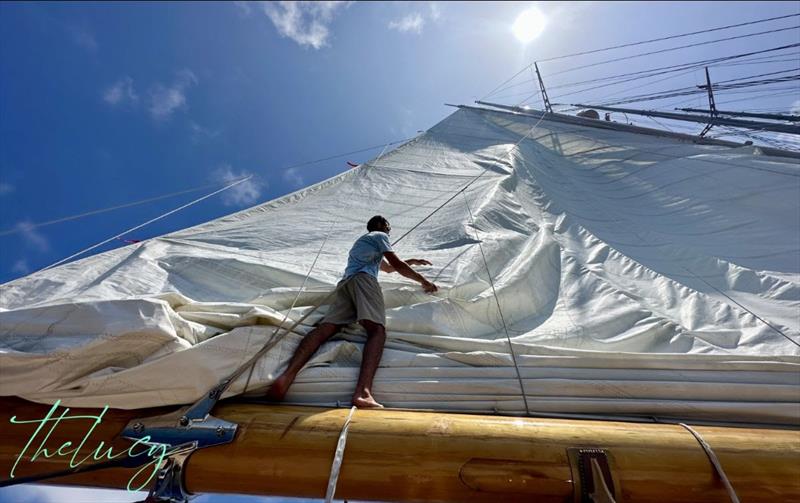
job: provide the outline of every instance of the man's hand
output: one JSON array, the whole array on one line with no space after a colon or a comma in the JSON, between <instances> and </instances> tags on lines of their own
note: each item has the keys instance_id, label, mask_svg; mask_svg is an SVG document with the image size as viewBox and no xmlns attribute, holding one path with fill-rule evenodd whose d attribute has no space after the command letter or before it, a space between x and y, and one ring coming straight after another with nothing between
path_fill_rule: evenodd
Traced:
<instances>
[{"instance_id":1,"label":"man's hand","mask_svg":"<svg viewBox=\"0 0 800 503\"><path fill-rule=\"evenodd\" d=\"M408 265L432 265L432 263L426 260L422 259L409 259L405 261Z\"/></svg>"},{"instance_id":2,"label":"man's hand","mask_svg":"<svg viewBox=\"0 0 800 503\"><path fill-rule=\"evenodd\" d=\"M429 281L425 280L422 284L423 290L427 293L431 294L436 292L438 291L438 287L433 283Z\"/></svg>"}]
</instances>

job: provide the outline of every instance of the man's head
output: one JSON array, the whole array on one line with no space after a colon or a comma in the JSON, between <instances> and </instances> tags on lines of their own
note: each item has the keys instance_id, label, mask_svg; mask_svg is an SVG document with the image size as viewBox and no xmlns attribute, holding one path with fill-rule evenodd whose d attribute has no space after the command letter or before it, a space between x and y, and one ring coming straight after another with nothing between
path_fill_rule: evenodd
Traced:
<instances>
[{"instance_id":1,"label":"man's head","mask_svg":"<svg viewBox=\"0 0 800 503\"><path fill-rule=\"evenodd\" d=\"M379 215L375 215L369 220L367 224L367 228L368 232L380 231L388 234L391 230L391 227L388 221L383 216Z\"/></svg>"}]
</instances>

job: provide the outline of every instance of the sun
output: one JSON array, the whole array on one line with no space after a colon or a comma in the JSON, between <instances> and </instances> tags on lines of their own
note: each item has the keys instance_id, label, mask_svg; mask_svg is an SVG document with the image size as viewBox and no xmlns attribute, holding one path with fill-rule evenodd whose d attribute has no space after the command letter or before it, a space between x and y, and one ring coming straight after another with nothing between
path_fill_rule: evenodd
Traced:
<instances>
[{"instance_id":1,"label":"sun","mask_svg":"<svg viewBox=\"0 0 800 503\"><path fill-rule=\"evenodd\" d=\"M538 37L544 29L547 21L543 13L533 6L519 14L512 26L512 31L519 41L527 43Z\"/></svg>"}]
</instances>

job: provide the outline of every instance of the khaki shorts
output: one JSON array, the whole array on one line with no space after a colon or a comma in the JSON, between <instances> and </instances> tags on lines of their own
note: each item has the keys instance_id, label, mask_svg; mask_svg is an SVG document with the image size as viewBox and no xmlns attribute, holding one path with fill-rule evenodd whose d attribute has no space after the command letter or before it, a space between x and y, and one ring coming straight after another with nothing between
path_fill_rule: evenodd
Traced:
<instances>
[{"instance_id":1,"label":"khaki shorts","mask_svg":"<svg viewBox=\"0 0 800 503\"><path fill-rule=\"evenodd\" d=\"M330 323L338 325L344 325L363 320L369 320L385 326L385 309L382 291L376 279L368 273L358 273L353 276L339 282L335 296L329 311L320 323Z\"/></svg>"}]
</instances>

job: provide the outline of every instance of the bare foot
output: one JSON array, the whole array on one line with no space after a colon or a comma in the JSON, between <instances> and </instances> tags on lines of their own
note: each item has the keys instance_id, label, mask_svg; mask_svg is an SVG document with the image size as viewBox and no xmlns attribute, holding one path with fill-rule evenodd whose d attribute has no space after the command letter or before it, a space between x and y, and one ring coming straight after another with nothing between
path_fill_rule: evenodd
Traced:
<instances>
[{"instance_id":1,"label":"bare foot","mask_svg":"<svg viewBox=\"0 0 800 503\"><path fill-rule=\"evenodd\" d=\"M353 398L352 403L356 407L361 409L370 408L384 408L384 406L377 402L371 395L367 397L359 397Z\"/></svg>"},{"instance_id":2,"label":"bare foot","mask_svg":"<svg viewBox=\"0 0 800 503\"><path fill-rule=\"evenodd\" d=\"M266 399L273 401L282 401L286 394L289 388L291 381L287 377L282 375L275 380L270 387L266 394Z\"/></svg>"}]
</instances>

